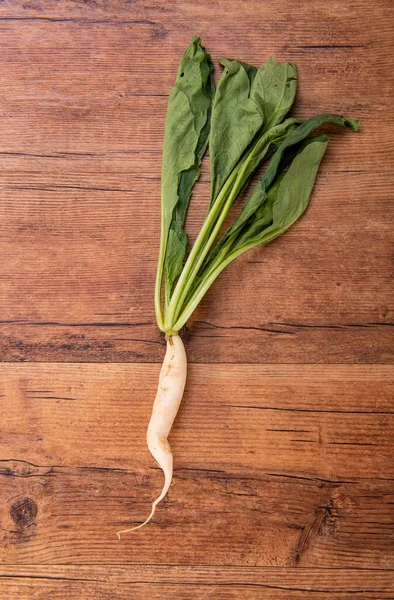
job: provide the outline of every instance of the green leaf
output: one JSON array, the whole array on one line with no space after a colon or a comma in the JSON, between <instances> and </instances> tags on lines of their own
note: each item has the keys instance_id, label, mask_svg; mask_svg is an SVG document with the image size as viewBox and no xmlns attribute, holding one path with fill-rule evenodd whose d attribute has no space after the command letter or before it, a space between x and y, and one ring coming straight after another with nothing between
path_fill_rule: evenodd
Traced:
<instances>
[{"instance_id":1,"label":"green leaf","mask_svg":"<svg viewBox=\"0 0 394 600\"><path fill-rule=\"evenodd\" d=\"M252 85L257 71L253 66L232 59L222 59L221 63L225 68L219 81L213 104L211 122L211 129L209 145L210 157L211 185L211 207L223 185L245 150L263 124L263 113L260 105L255 98L251 98Z\"/></svg>"},{"instance_id":2,"label":"green leaf","mask_svg":"<svg viewBox=\"0 0 394 600\"><path fill-rule=\"evenodd\" d=\"M210 57L201 46L199 38L194 37L181 62L175 85L170 94L163 152L161 242L155 292L155 307L158 325L165 333L179 331L221 271L234 259L249 248L270 241L288 229L303 213L308 203L318 169L328 141L326 136L307 139L314 130L327 121L356 131L360 122L337 115L322 114L304 122L298 119L285 119L295 99L297 80L296 66L288 63L279 64L272 58L259 68L231 59L222 60L223 70L215 97ZM209 139L211 167L211 190L209 211L188 257L188 242L184 227L193 186L200 173L200 164ZM217 237L233 204L248 184L262 161L273 156L263 176L254 188L239 216L218 242ZM163 276L165 285L165 306L162 312L161 291Z\"/></svg>"},{"instance_id":3,"label":"green leaf","mask_svg":"<svg viewBox=\"0 0 394 600\"><path fill-rule=\"evenodd\" d=\"M266 157L271 155L289 135L292 132L303 122L299 120L291 118L276 126L271 128L268 132L264 133L256 141L250 152L246 156L242 168L242 177L243 175L242 189L246 186L252 176L261 163ZM234 225L238 226L244 222L256 208L253 198L249 201ZM230 227L230 232L233 230Z\"/></svg>"},{"instance_id":4,"label":"green leaf","mask_svg":"<svg viewBox=\"0 0 394 600\"><path fill-rule=\"evenodd\" d=\"M288 229L304 212L308 204L320 163L328 143L328 137L324 135L310 139L304 144L296 155L287 171L279 174L276 180L267 193L266 200L257 211L243 234L238 239L232 251L237 251L245 247L250 247L270 241Z\"/></svg>"},{"instance_id":5,"label":"green leaf","mask_svg":"<svg viewBox=\"0 0 394 600\"><path fill-rule=\"evenodd\" d=\"M208 262L207 255L219 230L232 204L247 185L254 172L265 157L273 152L286 135L301 122L296 119L288 119L285 123L279 124L293 102L296 89L296 71L294 66L288 64L278 65L273 58L257 70L252 66L234 60L226 59L221 62L226 68L220 80L213 105L210 141L211 167L211 196L208 217L192 251L171 302L167 316L167 322L176 315L193 285L193 280L197 275L202 266ZM227 239L223 239L211 256L214 260L221 252ZM264 124L264 115L268 122Z\"/></svg>"},{"instance_id":6,"label":"green leaf","mask_svg":"<svg viewBox=\"0 0 394 600\"><path fill-rule=\"evenodd\" d=\"M346 118L340 115L330 114L322 114L311 118L299 125L291 129L280 144L269 165L264 175L258 184L249 199L240 216L234 224L233 229L243 224L248 217L259 207L260 203L264 201L266 193L276 176L281 163L288 149L301 142L318 127L325 123L333 123L355 131L359 128L359 121Z\"/></svg>"},{"instance_id":7,"label":"green leaf","mask_svg":"<svg viewBox=\"0 0 394 600\"><path fill-rule=\"evenodd\" d=\"M163 153L162 186L162 240L161 273L164 265L167 298L170 296L174 283L180 272L187 252L187 237L181 233L184 225L193 186L200 173L200 163L207 146L209 136L211 107L214 90L212 71L213 67L210 57L201 46L199 37L195 37L186 51L180 64L175 84L170 93L166 120ZM175 258L174 252L179 253Z\"/></svg>"},{"instance_id":8,"label":"green leaf","mask_svg":"<svg viewBox=\"0 0 394 600\"><path fill-rule=\"evenodd\" d=\"M295 119L288 119L281 124L271 128L268 132L262 134L248 151L244 158L239 170L240 181L239 182L232 192L236 189L236 195L237 197L248 184L255 171L266 156L269 156L280 144L290 132L299 125L302 121ZM205 262L203 268L217 260L220 255L226 253L226 249L235 238L241 228L248 219L257 209L261 202L260 195L253 193L247 204L237 219L222 237Z\"/></svg>"},{"instance_id":9,"label":"green leaf","mask_svg":"<svg viewBox=\"0 0 394 600\"><path fill-rule=\"evenodd\" d=\"M270 58L267 62L262 65L258 71L254 83L254 93L262 104L264 119L264 131L268 131L273 126L280 124L290 109L294 101L297 87L297 71L295 65L288 63L278 64L274 58Z\"/></svg>"},{"instance_id":10,"label":"green leaf","mask_svg":"<svg viewBox=\"0 0 394 600\"><path fill-rule=\"evenodd\" d=\"M272 58L258 69L245 63L225 58L221 62L225 69L219 82L213 105L210 141L211 179L211 191L210 208L223 185L245 152L254 140L257 132L265 133L281 122L293 103L296 91L297 74L295 66L288 63L280 65ZM263 155L256 162L262 161Z\"/></svg>"},{"instance_id":11,"label":"green leaf","mask_svg":"<svg viewBox=\"0 0 394 600\"><path fill-rule=\"evenodd\" d=\"M359 121L332 114L324 114L313 117L302 123L294 119L288 119L280 125L273 128L261 137L260 143L264 153L267 139L279 146L262 178L255 187L240 215L225 233L209 256L203 268L207 271L220 255L224 259L232 250L236 241L248 225L252 216L267 199L267 192L276 176L285 156L291 147L301 142L320 125L330 122L355 131L359 128ZM255 156L251 153L249 170L253 171L262 159L257 150Z\"/></svg>"},{"instance_id":12,"label":"green leaf","mask_svg":"<svg viewBox=\"0 0 394 600\"><path fill-rule=\"evenodd\" d=\"M326 123L332 123L354 131L358 130L360 125L360 121L334 114L322 114L313 117L307 120L301 125L289 134L280 145L269 165L265 173L263 178L265 189L268 189L276 175L280 163L287 149L288 148L302 141L318 127Z\"/></svg>"},{"instance_id":13,"label":"green leaf","mask_svg":"<svg viewBox=\"0 0 394 600\"><path fill-rule=\"evenodd\" d=\"M186 256L188 243L188 237L179 221L173 221L170 228L168 235L165 269L165 289L166 299L168 302L172 289L173 283L179 275L182 269L185 256Z\"/></svg>"}]
</instances>

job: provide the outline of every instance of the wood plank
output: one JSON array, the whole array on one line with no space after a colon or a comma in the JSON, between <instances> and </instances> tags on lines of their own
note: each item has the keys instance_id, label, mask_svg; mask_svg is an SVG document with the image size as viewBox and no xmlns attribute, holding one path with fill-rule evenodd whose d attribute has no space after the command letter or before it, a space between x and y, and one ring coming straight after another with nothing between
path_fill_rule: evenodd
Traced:
<instances>
[{"instance_id":1,"label":"wood plank","mask_svg":"<svg viewBox=\"0 0 394 600\"><path fill-rule=\"evenodd\" d=\"M0 254L2 261L0 296L0 361L44 361L42 364L0 364L2 431L0 443L0 599L9 600L67 598L162 600L259 598L394 599L393 487L393 348L392 241L394 132L392 111L394 7L390 0L368 3L319 0L304 5L283 0L225 2L161 2L6 0L0 3L0 161ZM145 447L145 432L159 368L146 362L161 362L164 343L154 324L152 293L158 243L161 146L167 98L181 54L193 34L198 33L216 59L226 54L257 64L272 55L299 65L300 89L294 114L303 117L322 111L339 112L363 119L359 135L343 135L329 128L331 141L307 216L283 240L238 260L209 294L184 333L191 365L186 397L172 436L176 466L173 488L148 528L119 542L113 532L143 519L162 480ZM193 240L206 207L199 201L187 220ZM208 167L206 162L195 197L208 198ZM86 364L105 361L124 364Z\"/></svg>"},{"instance_id":2,"label":"wood plank","mask_svg":"<svg viewBox=\"0 0 394 600\"><path fill-rule=\"evenodd\" d=\"M46 563L158 563L205 564L278 566L394 568L393 521L393 436L394 430L393 367L381 365L214 365L191 365L185 400L171 437L175 458L175 484L152 524L136 536L118 541L114 531L144 519L151 500L161 484L161 476L145 448L145 432L157 378L157 366L139 364L0 364L1 395L3 404L0 472L2 476L0 512L2 544L0 551L1 563Z\"/></svg>"},{"instance_id":3,"label":"wood plank","mask_svg":"<svg viewBox=\"0 0 394 600\"><path fill-rule=\"evenodd\" d=\"M132 152L161 152L168 95L176 73L176 69L171 71L171 80L165 89L167 93L157 96L152 93L129 95L125 91L121 97L98 97L93 100L87 95L80 99L78 86L74 96L71 89L67 94L59 93L52 102L42 98L43 91L32 88L32 98L26 97L20 83L11 104L9 96L1 95L2 103L7 110L0 122L3 151L7 152L52 155L56 153L93 154ZM345 112L350 116L361 119L363 129L356 135L348 136L346 149L338 149L338 161L346 165L346 169L372 169L369 158L372 145L376 144L374 151L375 169L385 170L384 162L392 159L393 151L390 142L390 135L393 126L390 105L384 103L377 111L363 104L346 102L352 92L348 89L342 100L337 96L331 101L326 89L320 89L321 78L316 81L316 75L311 73L308 80L316 86L320 93L313 95L302 88L303 82L299 83L300 92L293 115L303 119L322 112ZM101 80L91 82L93 95L101 88ZM378 127L382 121L387 121L387 128Z\"/></svg>"},{"instance_id":4,"label":"wood plank","mask_svg":"<svg viewBox=\"0 0 394 600\"><path fill-rule=\"evenodd\" d=\"M342 68L342 74L350 75L362 66L353 57L360 50L365 49L375 51L375 61L390 75L390 71L387 67L393 11L392 3L388 0L370 5L353 0L346 3L317 1L304 10L290 2L275 0L262 4L257 0L229 3L228 9L221 12L220 19L216 19L218 7L216 3L208 5L202 0L191 3L178 0L165 7L160 3L150 3L126 4L118 0L99 0L93 4L77 4L71 0L58 4L51 0L29 3L19 0L3 4L1 12L5 36L14 23L22 27L26 24L34 25L35 29L31 34L35 41L51 47L53 40L42 41L41 27L56 27L61 33L60 41L67 51L71 45L67 43L74 32L89 30L89 35L83 39L79 60L81 75L95 67L103 68L108 51L121 72L130 67L130 57L141 61L141 47L146 61L160 74L159 65L164 56L159 52L165 47L171 47L171 57L166 61L176 65L176 53L182 50L192 34L204 33L210 46L216 44L220 51L238 48L259 60L262 49L268 53L279 47L295 51L306 50L307 55L332 54L334 66L337 60ZM99 51L106 40L92 38L101 30L107 34L116 31L116 43L103 54ZM136 51L129 55L129 60L120 57L116 50L130 44L131 37ZM83 61L85 51L92 60L90 65ZM338 57L344 54L349 61L344 64ZM331 68L326 75L338 74L338 70ZM376 50L383 47L387 50L379 55ZM145 63L137 62L143 71ZM366 91L362 87L361 96Z\"/></svg>"},{"instance_id":5,"label":"wood plank","mask_svg":"<svg viewBox=\"0 0 394 600\"><path fill-rule=\"evenodd\" d=\"M1 579L0 598L20 600L21 596L43 600L47 598L110 598L114 600L125 600L131 597L135 600L156 599L199 600L210 597L223 600L235 598L285 600L313 595L321 600L337 600L347 598L379 599L393 598L393 571L371 570L260 568L233 568L201 566L186 567L181 565L160 567L148 565L128 566L90 566L54 565L37 566L3 565L1 569Z\"/></svg>"},{"instance_id":6,"label":"wood plank","mask_svg":"<svg viewBox=\"0 0 394 600\"><path fill-rule=\"evenodd\" d=\"M1 298L2 312L0 357L5 360L161 361L162 348L154 322L152 294L157 253L151 239L158 239L159 219L157 208L158 181L143 182L151 216L150 226L146 228L147 204L139 202L139 189L132 190L136 179L115 172L109 189L130 190L117 193L105 190L108 171L105 166L92 192L93 175L67 175L69 189L56 186L55 179L67 169L68 160L61 159L62 165L53 175L50 169L32 177L31 190L23 190L17 181L30 177L26 173L2 175L10 180L9 189L2 193L3 214L1 251L4 260ZM391 362L393 358L393 311L391 242L392 174L377 184L375 174L352 174L344 185L341 173L322 172L308 213L296 227L271 245L251 251L230 266L204 300L189 327L190 359L194 362L245 362L245 351L249 362ZM375 188L376 203L366 212L360 190ZM192 231L197 232L202 217L201 211L190 220ZM341 202L341 193L349 198L350 205ZM146 235L136 236L136 232L145 231Z\"/></svg>"},{"instance_id":7,"label":"wood plank","mask_svg":"<svg viewBox=\"0 0 394 600\"><path fill-rule=\"evenodd\" d=\"M199 32L215 58L237 51L239 58L259 63L270 55L297 62L300 73L300 88L295 115L304 116L327 110L346 113L362 118L362 130L356 135L333 134L308 214L296 228L266 250L256 249L228 269L202 304L189 329L191 362L311 363L316 362L393 362L393 309L391 248L393 207L393 162L391 92L393 85L391 62L393 6L386 0L371 8L359 3L316 2L305 12L291 2L242 2L216 19L216 4L175 2L165 7L156 3L125 4L115 0L93 3L3 2L0 8L0 70L2 74L0 126L2 170L0 176L2 282L1 289L0 360L161 362L161 339L154 324L152 293L159 232L160 159L167 97L180 56L192 33ZM198 202L188 222L193 239L205 210L205 202ZM206 200L208 193L206 164L198 194Z\"/></svg>"}]
</instances>

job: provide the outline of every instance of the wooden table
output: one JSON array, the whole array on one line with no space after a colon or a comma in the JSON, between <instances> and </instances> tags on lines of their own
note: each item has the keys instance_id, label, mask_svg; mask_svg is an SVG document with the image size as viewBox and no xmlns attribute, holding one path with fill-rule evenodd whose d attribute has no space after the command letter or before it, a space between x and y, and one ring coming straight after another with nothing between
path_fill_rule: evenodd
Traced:
<instances>
[{"instance_id":1,"label":"wooden table","mask_svg":"<svg viewBox=\"0 0 394 600\"><path fill-rule=\"evenodd\" d=\"M393 205L393 53L394 13L392 1L230 1L5 0L0 7L1 281L0 598L10 600L40 599L149 600L394 598L393 298L391 250ZM171 438L176 462L173 487L149 527L118 542L114 532L144 519L163 479L145 447L145 433L165 344L156 327L152 297L159 236L161 150L167 99L181 55L193 34L199 34L215 59L226 55L259 65L271 56L298 64L299 94L294 114L305 117L321 112L338 112L362 119L362 131L353 135L328 127L331 141L306 216L285 236L271 245L251 251L228 269L203 301L186 333L191 372L184 401ZM188 223L193 237L201 224L208 197L208 169L205 164Z\"/></svg>"}]
</instances>

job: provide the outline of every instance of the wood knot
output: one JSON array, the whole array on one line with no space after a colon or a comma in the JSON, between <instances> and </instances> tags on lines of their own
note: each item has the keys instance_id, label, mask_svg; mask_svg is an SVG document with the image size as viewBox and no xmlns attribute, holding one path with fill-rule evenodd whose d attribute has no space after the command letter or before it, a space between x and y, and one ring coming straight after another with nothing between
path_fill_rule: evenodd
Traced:
<instances>
[{"instance_id":1,"label":"wood knot","mask_svg":"<svg viewBox=\"0 0 394 600\"><path fill-rule=\"evenodd\" d=\"M23 528L30 525L34 522L37 515L38 509L37 503L33 499L26 497L16 500L11 506L10 511L10 515L15 524L19 527Z\"/></svg>"},{"instance_id":2,"label":"wood knot","mask_svg":"<svg viewBox=\"0 0 394 600\"><path fill-rule=\"evenodd\" d=\"M334 502L331 498L328 502L318 508L302 529L294 551L295 565L299 563L305 552L316 542L319 537L332 536L335 534L337 526L337 510Z\"/></svg>"}]
</instances>

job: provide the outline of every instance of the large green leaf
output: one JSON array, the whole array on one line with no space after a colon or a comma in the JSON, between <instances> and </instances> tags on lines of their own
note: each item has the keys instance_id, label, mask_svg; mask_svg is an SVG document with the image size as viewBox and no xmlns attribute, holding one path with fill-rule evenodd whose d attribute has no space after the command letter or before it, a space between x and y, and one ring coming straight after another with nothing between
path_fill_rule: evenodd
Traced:
<instances>
[{"instance_id":1,"label":"large green leaf","mask_svg":"<svg viewBox=\"0 0 394 600\"><path fill-rule=\"evenodd\" d=\"M280 125L273 128L260 139L271 138L271 142L276 142L279 146L272 159L263 177L256 185L240 215L229 228L222 237L204 265L204 269L209 269L211 264L216 261L220 255L224 258L233 248L236 241L243 232L244 228L247 228L251 218L259 208L266 201L268 191L277 175L285 154L289 152L290 148L301 142L318 127L323 124L329 122L354 130L359 129L359 121L332 114L324 114L313 117L302 123L289 118ZM250 169L256 168L252 154ZM257 157L256 162L260 162L261 158Z\"/></svg>"},{"instance_id":2,"label":"large green leaf","mask_svg":"<svg viewBox=\"0 0 394 600\"><path fill-rule=\"evenodd\" d=\"M290 109L294 101L297 87L297 71L295 65L288 63L278 64L274 58L271 58L260 67L256 75L253 92L261 103L264 117L264 131L268 131L273 126L280 124Z\"/></svg>"},{"instance_id":3,"label":"large green leaf","mask_svg":"<svg viewBox=\"0 0 394 600\"><path fill-rule=\"evenodd\" d=\"M304 212L308 204L320 163L328 143L328 136L323 135L309 140L304 144L296 155L287 171L281 173L266 195L266 200L255 213L244 232L237 240L232 250L233 252L243 248L252 246L270 241L288 229Z\"/></svg>"},{"instance_id":4,"label":"large green leaf","mask_svg":"<svg viewBox=\"0 0 394 600\"><path fill-rule=\"evenodd\" d=\"M262 180L266 189L268 189L275 177L283 157L288 148L302 141L318 127L326 123L332 123L336 125L341 126L349 130L357 131L360 126L360 121L335 114L319 114L307 120L301 125L295 129L283 140L268 167Z\"/></svg>"},{"instance_id":5,"label":"large green leaf","mask_svg":"<svg viewBox=\"0 0 394 600\"><path fill-rule=\"evenodd\" d=\"M209 144L211 180L211 206L221 188L243 153L263 124L263 113L260 103L256 103L256 98L251 98L252 85L256 74L256 68L236 60L224 59L220 63L225 67L223 73L219 81L213 104L211 122L211 130Z\"/></svg>"},{"instance_id":6,"label":"large green leaf","mask_svg":"<svg viewBox=\"0 0 394 600\"><path fill-rule=\"evenodd\" d=\"M286 152L293 146L301 142L318 127L325 123L333 123L353 130L357 130L359 126L359 122L355 120L346 118L340 115L330 114L322 114L311 118L299 125L291 129L280 144L269 165L264 175L255 188L243 210L230 229L231 233L244 224L249 217L257 210L261 203L265 200L266 194L277 174Z\"/></svg>"},{"instance_id":7,"label":"large green leaf","mask_svg":"<svg viewBox=\"0 0 394 600\"><path fill-rule=\"evenodd\" d=\"M186 51L180 64L175 84L170 93L166 120L163 153L162 186L162 233L164 241L163 245L165 249L164 259L166 299L170 296L174 283L180 272L187 252L187 237L183 230L193 185L199 176L200 170L200 163L207 146L209 134L211 106L214 89L212 74L213 66L210 57L202 47L199 38L195 37Z\"/></svg>"},{"instance_id":8,"label":"large green leaf","mask_svg":"<svg viewBox=\"0 0 394 600\"><path fill-rule=\"evenodd\" d=\"M293 103L296 90L296 67L288 63L280 65L276 63L275 59L271 59L257 70L252 66L232 59L225 59L220 62L225 68L218 85L212 111L210 142L209 142L211 166L211 207L223 185L259 132L265 133L281 122ZM265 154L254 160L258 164ZM265 147L260 144L260 149Z\"/></svg>"}]
</instances>

